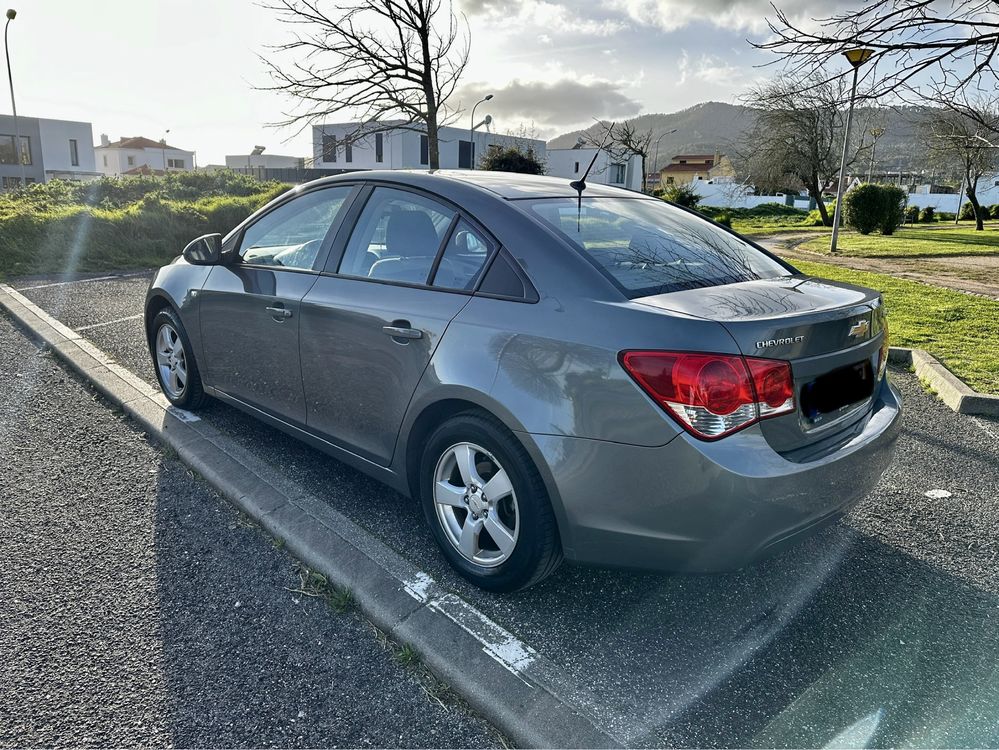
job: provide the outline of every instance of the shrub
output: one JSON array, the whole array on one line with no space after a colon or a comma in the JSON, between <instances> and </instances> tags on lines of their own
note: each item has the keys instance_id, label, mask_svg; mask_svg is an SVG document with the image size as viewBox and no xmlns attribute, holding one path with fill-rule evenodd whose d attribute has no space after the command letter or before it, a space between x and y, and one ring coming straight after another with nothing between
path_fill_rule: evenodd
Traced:
<instances>
[{"instance_id":1,"label":"shrub","mask_svg":"<svg viewBox=\"0 0 999 750\"><path fill-rule=\"evenodd\" d=\"M937 221L943 222L954 221L956 215L952 212L938 212L936 216L937 216Z\"/></svg>"},{"instance_id":2,"label":"shrub","mask_svg":"<svg viewBox=\"0 0 999 750\"><path fill-rule=\"evenodd\" d=\"M895 185L881 185L882 201L882 214L879 229L883 235L891 235L900 226L904 223L906 216L906 204L908 192L899 186Z\"/></svg>"},{"instance_id":3,"label":"shrub","mask_svg":"<svg viewBox=\"0 0 999 750\"><path fill-rule=\"evenodd\" d=\"M994 204L990 206L989 205L988 214L991 219L999 219L999 204Z\"/></svg>"},{"instance_id":4,"label":"shrub","mask_svg":"<svg viewBox=\"0 0 999 750\"><path fill-rule=\"evenodd\" d=\"M731 227L732 217L727 213L720 213L714 217L714 221L717 223L727 227Z\"/></svg>"},{"instance_id":5,"label":"shrub","mask_svg":"<svg viewBox=\"0 0 999 750\"><path fill-rule=\"evenodd\" d=\"M922 209L919 215L919 221L926 223L930 223L935 221L935 210L933 206L929 206Z\"/></svg>"},{"instance_id":6,"label":"shrub","mask_svg":"<svg viewBox=\"0 0 999 750\"><path fill-rule=\"evenodd\" d=\"M910 224L913 224L919 221L920 210L918 206L910 205L905 210L905 221Z\"/></svg>"},{"instance_id":7,"label":"shrub","mask_svg":"<svg viewBox=\"0 0 999 750\"><path fill-rule=\"evenodd\" d=\"M881 187L872 183L863 183L847 192L844 199L845 223L860 233L865 235L869 234L881 226L884 215L884 196Z\"/></svg>"},{"instance_id":8,"label":"shrub","mask_svg":"<svg viewBox=\"0 0 999 750\"><path fill-rule=\"evenodd\" d=\"M689 183L671 185L662 192L662 198L667 201L688 208L696 208L702 196L701 197Z\"/></svg>"},{"instance_id":9,"label":"shrub","mask_svg":"<svg viewBox=\"0 0 999 750\"><path fill-rule=\"evenodd\" d=\"M545 173L545 166L537 157L533 150L529 148L525 151L515 147L490 149L480 162L480 168L484 170L511 172L540 175Z\"/></svg>"},{"instance_id":10,"label":"shrub","mask_svg":"<svg viewBox=\"0 0 999 750\"><path fill-rule=\"evenodd\" d=\"M975 218L974 208L970 202L964 202L961 207L960 212L959 219L963 221L966 220L974 220Z\"/></svg>"}]
</instances>

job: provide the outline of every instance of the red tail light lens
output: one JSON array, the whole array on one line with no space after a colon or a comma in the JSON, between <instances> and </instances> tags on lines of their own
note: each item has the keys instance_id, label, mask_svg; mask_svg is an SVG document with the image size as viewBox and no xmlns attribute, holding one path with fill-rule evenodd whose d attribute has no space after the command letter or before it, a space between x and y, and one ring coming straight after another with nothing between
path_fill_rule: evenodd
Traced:
<instances>
[{"instance_id":1,"label":"red tail light lens","mask_svg":"<svg viewBox=\"0 0 999 750\"><path fill-rule=\"evenodd\" d=\"M623 367L638 384L689 432L702 439L716 439L748 426L764 418L794 411L794 392L790 364L783 361L749 358L733 355L651 351L627 351L621 353L620 360Z\"/></svg>"}]
</instances>

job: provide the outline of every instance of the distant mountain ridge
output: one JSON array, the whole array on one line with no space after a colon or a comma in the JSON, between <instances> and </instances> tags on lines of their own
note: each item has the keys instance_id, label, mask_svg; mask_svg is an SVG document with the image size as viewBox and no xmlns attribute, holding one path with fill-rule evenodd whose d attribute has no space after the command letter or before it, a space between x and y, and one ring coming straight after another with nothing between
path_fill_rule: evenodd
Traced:
<instances>
[{"instance_id":1,"label":"distant mountain ridge","mask_svg":"<svg viewBox=\"0 0 999 750\"><path fill-rule=\"evenodd\" d=\"M642 115L632 120L640 131L653 129L653 140L670 130L676 129L675 133L664 135L659 143L658 166L665 166L675 154L690 154L737 153L747 147L743 138L755 123L756 111L746 106L709 101L672 113ZM913 108L902 110L884 110L878 113L879 123L886 130L876 146L877 169L908 170L925 168L925 158L919 135L919 122L933 112L932 108ZM548 142L548 148L571 148L580 137L597 134L600 125L596 124L588 128L559 135ZM857 122L864 122L863 115L871 111L857 108ZM655 171L652 154L647 165L649 171ZM855 129L853 137L857 139L860 135Z\"/></svg>"}]
</instances>

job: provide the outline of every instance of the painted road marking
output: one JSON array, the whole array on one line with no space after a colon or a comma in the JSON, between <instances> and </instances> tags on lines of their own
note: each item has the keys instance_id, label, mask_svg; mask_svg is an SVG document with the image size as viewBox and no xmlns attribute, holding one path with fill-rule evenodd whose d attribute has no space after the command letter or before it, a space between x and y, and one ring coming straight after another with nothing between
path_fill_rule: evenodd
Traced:
<instances>
[{"instance_id":1,"label":"painted road marking","mask_svg":"<svg viewBox=\"0 0 999 750\"><path fill-rule=\"evenodd\" d=\"M113 280L131 278L148 275L148 271L126 274L112 275L100 277L96 277L58 282L47 283L31 286L15 288L18 291L28 291L75 284L93 282Z\"/></svg>"},{"instance_id":2,"label":"painted road marking","mask_svg":"<svg viewBox=\"0 0 999 750\"><path fill-rule=\"evenodd\" d=\"M75 331L81 332L118 323L135 320L143 317L142 313L124 317L114 320L77 327Z\"/></svg>"}]
</instances>

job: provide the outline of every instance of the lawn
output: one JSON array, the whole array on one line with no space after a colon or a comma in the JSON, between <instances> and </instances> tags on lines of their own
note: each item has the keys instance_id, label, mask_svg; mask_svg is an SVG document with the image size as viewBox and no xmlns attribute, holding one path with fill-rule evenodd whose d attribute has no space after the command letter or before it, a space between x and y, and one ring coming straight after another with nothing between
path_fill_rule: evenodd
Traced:
<instances>
[{"instance_id":1,"label":"lawn","mask_svg":"<svg viewBox=\"0 0 999 750\"><path fill-rule=\"evenodd\" d=\"M794 265L803 272L820 277L871 287L882 292L887 305L891 345L925 349L942 361L944 365L973 388L984 393L999 393L999 302L908 280L821 263L794 260Z\"/></svg>"},{"instance_id":2,"label":"lawn","mask_svg":"<svg viewBox=\"0 0 999 750\"><path fill-rule=\"evenodd\" d=\"M879 234L862 235L850 230L841 231L838 243L838 254L849 257L906 258L932 257L977 254L999 254L999 224L987 225L983 232L975 231L972 222L964 222L959 226L949 223L906 226L887 236ZM827 255L829 247L829 229L823 228L822 234L798 246L802 249Z\"/></svg>"}]
</instances>

